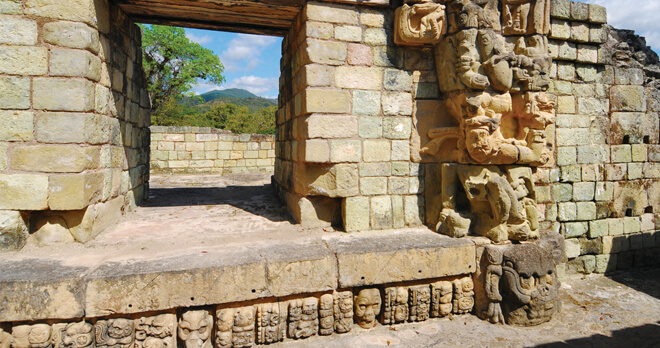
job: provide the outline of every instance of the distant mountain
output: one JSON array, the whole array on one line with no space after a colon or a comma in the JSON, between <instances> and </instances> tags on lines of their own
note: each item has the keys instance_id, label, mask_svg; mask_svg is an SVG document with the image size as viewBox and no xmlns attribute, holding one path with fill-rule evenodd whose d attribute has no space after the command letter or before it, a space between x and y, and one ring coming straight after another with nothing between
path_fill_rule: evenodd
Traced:
<instances>
[{"instance_id":1,"label":"distant mountain","mask_svg":"<svg viewBox=\"0 0 660 348\"><path fill-rule=\"evenodd\" d=\"M222 97L246 98L261 98L256 95L248 91L242 89L238 89L234 88L235 89L215 90L200 95L204 100L206 102Z\"/></svg>"}]
</instances>

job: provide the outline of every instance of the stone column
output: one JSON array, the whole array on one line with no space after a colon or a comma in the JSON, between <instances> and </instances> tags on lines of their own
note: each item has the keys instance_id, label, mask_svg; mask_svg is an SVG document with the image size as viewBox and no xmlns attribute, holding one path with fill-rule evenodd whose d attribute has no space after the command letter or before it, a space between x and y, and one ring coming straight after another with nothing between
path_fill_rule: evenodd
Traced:
<instances>
[{"instance_id":1,"label":"stone column","mask_svg":"<svg viewBox=\"0 0 660 348\"><path fill-rule=\"evenodd\" d=\"M149 103L141 67L140 30L116 7L103 0L27 0L23 1L5 1L0 4L0 93L0 183L3 193L0 197L0 249L19 249L30 239L41 245L71 242L87 242L119 217L123 209L130 208L143 198L148 173Z\"/></svg>"}]
</instances>

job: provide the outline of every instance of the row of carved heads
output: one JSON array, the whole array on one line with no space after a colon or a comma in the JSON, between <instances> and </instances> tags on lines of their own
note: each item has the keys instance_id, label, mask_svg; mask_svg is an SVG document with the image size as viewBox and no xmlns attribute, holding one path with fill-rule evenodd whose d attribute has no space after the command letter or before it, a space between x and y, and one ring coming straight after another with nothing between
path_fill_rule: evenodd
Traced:
<instances>
[{"instance_id":1,"label":"row of carved heads","mask_svg":"<svg viewBox=\"0 0 660 348\"><path fill-rule=\"evenodd\" d=\"M94 323L84 321L69 323L17 325L10 329L0 327L0 348L172 348L179 346L200 348L249 347L255 344L267 344L281 341L285 338L300 339L316 335L326 335L350 332L354 324L366 329L376 326L379 321L385 325L424 321L430 318L471 312L474 305L474 284L470 276L450 281L439 281L428 285L405 286L339 291L317 297L313 296L280 302L262 303L247 306L225 307L220 306L216 309L183 309L177 314L167 313L135 319L115 318L98 320Z\"/></svg>"}]
</instances>

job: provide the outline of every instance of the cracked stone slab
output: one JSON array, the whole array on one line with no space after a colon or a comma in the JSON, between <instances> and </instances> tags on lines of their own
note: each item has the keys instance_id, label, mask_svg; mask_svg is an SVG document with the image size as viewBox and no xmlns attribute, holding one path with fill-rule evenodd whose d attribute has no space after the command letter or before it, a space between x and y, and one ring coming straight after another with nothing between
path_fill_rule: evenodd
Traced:
<instances>
[{"instance_id":1,"label":"cracked stone slab","mask_svg":"<svg viewBox=\"0 0 660 348\"><path fill-rule=\"evenodd\" d=\"M467 239L455 239L426 230L406 230L402 231L384 231L366 232L336 237L329 237L325 240L337 256L339 273L339 287L352 287L445 277L473 273L476 268L476 248L473 242Z\"/></svg>"},{"instance_id":2,"label":"cracked stone slab","mask_svg":"<svg viewBox=\"0 0 660 348\"><path fill-rule=\"evenodd\" d=\"M337 262L333 251L328 248L322 240L304 240L292 242L271 244L257 249L260 254L266 259L267 267L268 290L272 296L284 296L296 294L328 291L336 289L338 284L338 275Z\"/></svg>"},{"instance_id":3,"label":"cracked stone slab","mask_svg":"<svg viewBox=\"0 0 660 348\"><path fill-rule=\"evenodd\" d=\"M266 290L266 261L250 248L213 248L191 251L185 254L146 260L136 259L104 262L88 277L87 284L85 309L87 317L97 317L120 313L126 314L162 310L174 308L208 305L258 299Z\"/></svg>"},{"instance_id":4,"label":"cracked stone slab","mask_svg":"<svg viewBox=\"0 0 660 348\"><path fill-rule=\"evenodd\" d=\"M0 322L51 319L63 319L82 318L84 314L84 276L90 272L90 268L83 266L72 266L64 264L60 261L51 259L24 258L25 259L16 259L0 260L0 314Z\"/></svg>"}]
</instances>

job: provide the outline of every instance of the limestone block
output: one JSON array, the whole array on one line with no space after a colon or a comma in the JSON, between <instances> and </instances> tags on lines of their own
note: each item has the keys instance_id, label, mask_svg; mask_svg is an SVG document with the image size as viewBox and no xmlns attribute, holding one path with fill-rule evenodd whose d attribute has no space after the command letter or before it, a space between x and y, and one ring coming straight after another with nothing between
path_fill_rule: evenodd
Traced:
<instances>
[{"instance_id":1,"label":"limestone block","mask_svg":"<svg viewBox=\"0 0 660 348\"><path fill-rule=\"evenodd\" d=\"M609 234L609 222L606 220L596 220L594 221L590 221L589 224L589 228L588 237L592 239L600 237L608 236Z\"/></svg>"},{"instance_id":2,"label":"limestone block","mask_svg":"<svg viewBox=\"0 0 660 348\"><path fill-rule=\"evenodd\" d=\"M97 168L100 160L100 147L80 147L72 145L57 145L53 146L43 145L34 145L32 146L24 146L15 148L12 153L10 167L17 170L33 171L38 172L80 172L84 170Z\"/></svg>"},{"instance_id":3,"label":"limestone block","mask_svg":"<svg viewBox=\"0 0 660 348\"><path fill-rule=\"evenodd\" d=\"M568 222L562 224L562 233L565 238L569 238L580 237L586 235L588 228L588 222Z\"/></svg>"},{"instance_id":4,"label":"limestone block","mask_svg":"<svg viewBox=\"0 0 660 348\"><path fill-rule=\"evenodd\" d=\"M608 115L609 110L607 101L594 98L578 98L577 104L578 106L578 113L583 115L600 116L604 116Z\"/></svg>"},{"instance_id":5,"label":"limestone block","mask_svg":"<svg viewBox=\"0 0 660 348\"><path fill-rule=\"evenodd\" d=\"M391 160L396 161L409 161L411 157L410 150L410 140L393 140L392 143L392 151ZM407 168L407 162L406 165L406 170Z\"/></svg>"},{"instance_id":6,"label":"limestone block","mask_svg":"<svg viewBox=\"0 0 660 348\"><path fill-rule=\"evenodd\" d=\"M380 11L369 9L362 9L360 15L360 23L366 26L371 27L375 27L380 28L384 27L386 21L385 14Z\"/></svg>"},{"instance_id":7,"label":"limestone block","mask_svg":"<svg viewBox=\"0 0 660 348\"><path fill-rule=\"evenodd\" d=\"M47 213L46 214L39 216L34 226L35 232L32 234L31 239L36 246L51 246L63 244L69 244L74 242L74 239L70 232L66 221L61 215Z\"/></svg>"},{"instance_id":8,"label":"limestone block","mask_svg":"<svg viewBox=\"0 0 660 348\"><path fill-rule=\"evenodd\" d=\"M575 183L573 186L573 200L577 202L590 201L594 199L595 191L595 182L583 182L581 183Z\"/></svg>"},{"instance_id":9,"label":"limestone block","mask_svg":"<svg viewBox=\"0 0 660 348\"><path fill-rule=\"evenodd\" d=\"M576 101L574 96L558 96L557 99L557 112L563 114L575 114L577 110L577 106ZM561 72L564 69L560 69Z\"/></svg>"},{"instance_id":10,"label":"limestone block","mask_svg":"<svg viewBox=\"0 0 660 348\"><path fill-rule=\"evenodd\" d=\"M362 145L360 140L330 140L330 162L334 163L345 162L360 162L362 157Z\"/></svg>"},{"instance_id":11,"label":"limestone block","mask_svg":"<svg viewBox=\"0 0 660 348\"><path fill-rule=\"evenodd\" d=\"M556 130L557 144L559 146L566 146L585 145L589 144L589 130L580 128L576 129L560 129L562 128Z\"/></svg>"},{"instance_id":12,"label":"limestone block","mask_svg":"<svg viewBox=\"0 0 660 348\"><path fill-rule=\"evenodd\" d=\"M578 45L578 50L577 61L584 63L590 63L594 64L598 63L598 47L589 45ZM588 79L583 78L583 81L596 81L596 76L592 74L590 78L586 78ZM589 40L589 36L591 32L587 26L587 40ZM591 71L595 71L596 69L592 67Z\"/></svg>"},{"instance_id":13,"label":"limestone block","mask_svg":"<svg viewBox=\"0 0 660 348\"><path fill-rule=\"evenodd\" d=\"M383 73L381 68L369 67L361 67L341 66L336 68L335 73L335 86L340 88L370 90L380 90L383 84Z\"/></svg>"},{"instance_id":14,"label":"limestone block","mask_svg":"<svg viewBox=\"0 0 660 348\"><path fill-rule=\"evenodd\" d=\"M0 141L29 141L33 139L33 129L34 117L32 112L14 111L8 111L0 110Z\"/></svg>"},{"instance_id":15,"label":"limestone block","mask_svg":"<svg viewBox=\"0 0 660 348\"><path fill-rule=\"evenodd\" d=\"M95 81L99 81L101 74L101 59L88 51L71 49L51 49L50 54L50 76L56 76L79 77L85 77Z\"/></svg>"},{"instance_id":16,"label":"limestone block","mask_svg":"<svg viewBox=\"0 0 660 348\"><path fill-rule=\"evenodd\" d=\"M390 161L391 157L391 145L389 140L381 139L372 139L363 141L363 157L365 162L375 162Z\"/></svg>"},{"instance_id":17,"label":"limestone block","mask_svg":"<svg viewBox=\"0 0 660 348\"><path fill-rule=\"evenodd\" d=\"M346 114L350 113L351 101L351 96L348 91L340 90L307 89L303 92L302 101L302 113L335 113Z\"/></svg>"},{"instance_id":18,"label":"limestone block","mask_svg":"<svg viewBox=\"0 0 660 348\"><path fill-rule=\"evenodd\" d=\"M265 260L256 253L240 249L233 250L206 248L203 261L196 255L171 255L152 260L133 260L129 262L117 262L109 261L102 264L89 275L85 296L85 314L90 317L104 316L114 313L136 313L161 310L178 307L200 306L256 299L267 291ZM225 284L218 288L217 284Z\"/></svg>"},{"instance_id":19,"label":"limestone block","mask_svg":"<svg viewBox=\"0 0 660 348\"><path fill-rule=\"evenodd\" d=\"M551 24L551 32L549 36L550 38L559 39L566 39L570 38L571 32L571 27L568 21L557 19L552 19Z\"/></svg>"},{"instance_id":20,"label":"limestone block","mask_svg":"<svg viewBox=\"0 0 660 348\"><path fill-rule=\"evenodd\" d=\"M323 41L315 39L307 39L301 50L303 57L301 64L309 62L314 63L332 65L343 65L347 56L347 46L345 43L328 41Z\"/></svg>"},{"instance_id":21,"label":"limestone block","mask_svg":"<svg viewBox=\"0 0 660 348\"><path fill-rule=\"evenodd\" d=\"M412 123L411 118L407 117L387 117L383 119L383 136L388 139L409 139L411 135Z\"/></svg>"},{"instance_id":22,"label":"limestone block","mask_svg":"<svg viewBox=\"0 0 660 348\"><path fill-rule=\"evenodd\" d=\"M568 0L552 0L551 12L551 16L554 17L558 18L569 19L570 17L571 12L570 3L572 3Z\"/></svg>"},{"instance_id":23,"label":"limestone block","mask_svg":"<svg viewBox=\"0 0 660 348\"><path fill-rule=\"evenodd\" d=\"M358 121L356 116L338 116L312 115L305 119L305 131L304 136L306 139L321 138L352 138L358 134Z\"/></svg>"},{"instance_id":24,"label":"limestone block","mask_svg":"<svg viewBox=\"0 0 660 348\"><path fill-rule=\"evenodd\" d=\"M559 147L557 150L557 165L562 166L569 165L577 163L577 147Z\"/></svg>"},{"instance_id":25,"label":"limestone block","mask_svg":"<svg viewBox=\"0 0 660 348\"><path fill-rule=\"evenodd\" d=\"M390 196L378 196L370 198L370 221L372 229L391 229L393 226L393 212L391 198ZM366 178L369 179L378 179L376 178Z\"/></svg>"},{"instance_id":26,"label":"limestone block","mask_svg":"<svg viewBox=\"0 0 660 348\"><path fill-rule=\"evenodd\" d=\"M575 81L576 77L576 70L575 65L571 62L562 62L560 61L556 63L557 65L557 74L558 78L563 80L570 81ZM563 113L565 112L561 110L575 107L575 98L572 96L565 96L557 99L558 112ZM574 111L567 113L576 113Z\"/></svg>"},{"instance_id":27,"label":"limestone block","mask_svg":"<svg viewBox=\"0 0 660 348\"><path fill-rule=\"evenodd\" d=\"M558 56L557 58L568 60L576 60L577 58L577 48L576 44L568 42L564 42L560 44L559 43L558 52Z\"/></svg>"},{"instance_id":28,"label":"limestone block","mask_svg":"<svg viewBox=\"0 0 660 348\"><path fill-rule=\"evenodd\" d=\"M334 30L334 39L338 40L350 42L360 42L362 39L362 28L358 26L336 26Z\"/></svg>"},{"instance_id":29,"label":"limestone block","mask_svg":"<svg viewBox=\"0 0 660 348\"><path fill-rule=\"evenodd\" d=\"M8 144L4 143L0 143L0 172L5 171L7 167L7 166Z\"/></svg>"},{"instance_id":30,"label":"limestone block","mask_svg":"<svg viewBox=\"0 0 660 348\"><path fill-rule=\"evenodd\" d=\"M644 178L644 164L642 163L629 163L627 164L628 179L631 180L640 179Z\"/></svg>"},{"instance_id":31,"label":"limestone block","mask_svg":"<svg viewBox=\"0 0 660 348\"><path fill-rule=\"evenodd\" d=\"M593 4L589 4L589 13L588 20L592 23L603 24L607 23L607 12L606 8L600 5Z\"/></svg>"},{"instance_id":32,"label":"limestone block","mask_svg":"<svg viewBox=\"0 0 660 348\"><path fill-rule=\"evenodd\" d=\"M572 190L573 188L571 184L556 184L552 186L553 197L556 203L557 202L567 202L571 200L573 196Z\"/></svg>"},{"instance_id":33,"label":"limestone block","mask_svg":"<svg viewBox=\"0 0 660 348\"><path fill-rule=\"evenodd\" d=\"M386 92L382 94L382 98L383 114L390 116L408 116L412 115L412 106L413 102L411 93Z\"/></svg>"},{"instance_id":34,"label":"limestone block","mask_svg":"<svg viewBox=\"0 0 660 348\"><path fill-rule=\"evenodd\" d=\"M388 34L386 30L381 28L368 28L364 30L363 41L364 43L370 45L388 45Z\"/></svg>"},{"instance_id":35,"label":"limestone block","mask_svg":"<svg viewBox=\"0 0 660 348\"><path fill-rule=\"evenodd\" d=\"M358 12L353 8L339 5L324 3L308 3L304 10L304 14L308 20L341 24L358 24Z\"/></svg>"},{"instance_id":36,"label":"limestone block","mask_svg":"<svg viewBox=\"0 0 660 348\"><path fill-rule=\"evenodd\" d=\"M30 108L30 78L7 76L0 76L0 109L26 109Z\"/></svg>"},{"instance_id":37,"label":"limestone block","mask_svg":"<svg viewBox=\"0 0 660 348\"><path fill-rule=\"evenodd\" d=\"M303 84L307 86L330 86L334 81L334 68L330 66L321 65L317 64L310 64L304 66L301 73L304 79Z\"/></svg>"},{"instance_id":38,"label":"limestone block","mask_svg":"<svg viewBox=\"0 0 660 348\"><path fill-rule=\"evenodd\" d=\"M61 261L48 259L40 260L30 259L32 260L22 259L18 260L0 260L0 266L4 271L0 276L0 289L0 301L3 305L0 315L0 321L6 322L17 321L28 321L48 319L73 318L80 318L84 316L84 275L90 270L85 266L77 266L65 265Z\"/></svg>"},{"instance_id":39,"label":"limestone block","mask_svg":"<svg viewBox=\"0 0 660 348\"><path fill-rule=\"evenodd\" d=\"M648 160L648 156L649 152L647 149L649 147L645 144L632 144L631 147L632 157L632 161L637 162L644 162ZM660 147L657 146L659 151L657 151L658 156L658 160L656 161L660 161ZM655 155L655 152L651 152L654 153ZM656 147L651 147L654 148Z\"/></svg>"},{"instance_id":40,"label":"limestone block","mask_svg":"<svg viewBox=\"0 0 660 348\"><path fill-rule=\"evenodd\" d=\"M612 111L619 111L642 112L646 112L646 98L643 87L639 86L613 86L610 90L610 103Z\"/></svg>"},{"instance_id":41,"label":"limestone block","mask_svg":"<svg viewBox=\"0 0 660 348\"><path fill-rule=\"evenodd\" d=\"M573 259L579 256L580 256L580 243L579 239L575 238L565 239L565 249L566 255L569 259Z\"/></svg>"},{"instance_id":42,"label":"limestone block","mask_svg":"<svg viewBox=\"0 0 660 348\"><path fill-rule=\"evenodd\" d=\"M582 21L586 21L588 20L589 8L588 4L571 1L570 4L570 11L571 19L573 20Z\"/></svg>"},{"instance_id":43,"label":"limestone block","mask_svg":"<svg viewBox=\"0 0 660 348\"><path fill-rule=\"evenodd\" d=\"M565 166L561 168L561 181L564 182L577 182L581 181L581 170L580 166L575 165L571 165L569 166Z\"/></svg>"},{"instance_id":44,"label":"limestone block","mask_svg":"<svg viewBox=\"0 0 660 348\"><path fill-rule=\"evenodd\" d=\"M573 202L564 202L558 204L558 217L559 221L573 221L577 220L577 208L575 203Z\"/></svg>"},{"instance_id":45,"label":"limestone block","mask_svg":"<svg viewBox=\"0 0 660 348\"><path fill-rule=\"evenodd\" d=\"M324 139L313 139L309 140L305 140L298 149L301 151L300 156L305 162L321 163L325 163L329 162L330 158L330 149L328 141ZM242 157L242 153L239 153L240 157Z\"/></svg>"},{"instance_id":46,"label":"limestone block","mask_svg":"<svg viewBox=\"0 0 660 348\"><path fill-rule=\"evenodd\" d=\"M611 201L613 198L614 188L614 184L610 182L598 182L597 184L596 182L595 196L595 200L598 201Z\"/></svg>"},{"instance_id":47,"label":"limestone block","mask_svg":"<svg viewBox=\"0 0 660 348\"><path fill-rule=\"evenodd\" d=\"M6 251L7 250L20 250L25 244L29 234L28 222L25 216L18 211L4 210L0 210L0 250Z\"/></svg>"},{"instance_id":48,"label":"limestone block","mask_svg":"<svg viewBox=\"0 0 660 348\"><path fill-rule=\"evenodd\" d=\"M607 32L603 27L599 26L593 26L590 28L589 41L592 43L601 44L605 42L606 42L608 37ZM600 58L599 63L604 58L600 57L598 58Z\"/></svg>"},{"instance_id":49,"label":"limestone block","mask_svg":"<svg viewBox=\"0 0 660 348\"><path fill-rule=\"evenodd\" d=\"M587 23L583 23L573 22L571 25L571 40L581 42L588 42L589 40L589 26Z\"/></svg>"},{"instance_id":50,"label":"limestone block","mask_svg":"<svg viewBox=\"0 0 660 348\"><path fill-rule=\"evenodd\" d=\"M422 225L423 217L423 201L421 201L417 195L412 196L404 196L404 221L407 226L418 226Z\"/></svg>"},{"instance_id":51,"label":"limestone block","mask_svg":"<svg viewBox=\"0 0 660 348\"><path fill-rule=\"evenodd\" d=\"M582 164L607 163L610 159L610 148L605 145L590 145L586 146L577 146L577 163Z\"/></svg>"},{"instance_id":52,"label":"limestone block","mask_svg":"<svg viewBox=\"0 0 660 348\"><path fill-rule=\"evenodd\" d=\"M358 170L357 164L339 164L330 166L297 166L295 170L294 181L295 192L305 195L317 195L331 197L347 197L359 195Z\"/></svg>"},{"instance_id":53,"label":"limestone block","mask_svg":"<svg viewBox=\"0 0 660 348\"><path fill-rule=\"evenodd\" d=\"M390 177L388 180L388 194L396 194L403 195L411 193L418 193L416 192L410 192L410 178L404 177Z\"/></svg>"},{"instance_id":54,"label":"limestone block","mask_svg":"<svg viewBox=\"0 0 660 348\"><path fill-rule=\"evenodd\" d=\"M25 3L25 13L37 16L65 20L69 20L79 22L84 22L93 26L93 27L97 27L98 23L95 7L95 1L89 0L74 0L71 2L64 3L57 0L27 0ZM103 8L99 11L107 11L107 8Z\"/></svg>"},{"instance_id":55,"label":"limestone block","mask_svg":"<svg viewBox=\"0 0 660 348\"><path fill-rule=\"evenodd\" d=\"M22 0L0 0L0 14L22 14L23 10L22 5Z\"/></svg>"},{"instance_id":56,"label":"limestone block","mask_svg":"<svg viewBox=\"0 0 660 348\"><path fill-rule=\"evenodd\" d=\"M13 45L36 45L38 32L37 31L37 23L35 20L6 16L0 16L0 32L4 33L0 39L0 44Z\"/></svg>"},{"instance_id":57,"label":"limestone block","mask_svg":"<svg viewBox=\"0 0 660 348\"><path fill-rule=\"evenodd\" d=\"M386 69L384 72L384 86L386 90L395 91L399 91L406 92L411 91L413 84L413 77L411 72L394 69Z\"/></svg>"},{"instance_id":58,"label":"limestone block","mask_svg":"<svg viewBox=\"0 0 660 348\"><path fill-rule=\"evenodd\" d=\"M3 58L0 62L0 73L15 75L42 75L47 73L48 71L47 61L48 49L43 47L2 46L0 46L0 56Z\"/></svg>"},{"instance_id":59,"label":"limestone block","mask_svg":"<svg viewBox=\"0 0 660 348\"><path fill-rule=\"evenodd\" d=\"M353 234L350 238L330 237L325 240L337 254L339 273L339 287L349 287L401 282L407 280L438 278L454 275L469 274L475 270L475 248L473 243L464 239L454 239L425 230L407 230L364 234Z\"/></svg>"},{"instance_id":60,"label":"limestone block","mask_svg":"<svg viewBox=\"0 0 660 348\"><path fill-rule=\"evenodd\" d=\"M100 172L89 172L84 174L64 175L52 175L49 179L49 207L53 210L73 210L82 209L93 203L101 198L101 194L104 187L104 175Z\"/></svg>"},{"instance_id":61,"label":"limestone block","mask_svg":"<svg viewBox=\"0 0 660 348\"><path fill-rule=\"evenodd\" d=\"M47 208L48 184L48 177L45 175L21 174L13 175L0 175L0 187L3 193L0 197L0 209L29 210L42 210Z\"/></svg>"},{"instance_id":62,"label":"limestone block","mask_svg":"<svg viewBox=\"0 0 660 348\"><path fill-rule=\"evenodd\" d=\"M346 197L342 203L342 218L346 232L356 232L369 230L370 212L370 205L368 197Z\"/></svg>"},{"instance_id":63,"label":"limestone block","mask_svg":"<svg viewBox=\"0 0 660 348\"><path fill-rule=\"evenodd\" d=\"M374 65L378 66L389 67L402 67L404 60L404 51L401 47L383 46L374 47Z\"/></svg>"},{"instance_id":64,"label":"limestone block","mask_svg":"<svg viewBox=\"0 0 660 348\"><path fill-rule=\"evenodd\" d=\"M55 111L80 111L85 112L94 110L95 104L95 87L93 82L87 80L77 79L53 78L35 78L33 82L34 90L33 94L34 108Z\"/></svg>"},{"instance_id":65,"label":"limestone block","mask_svg":"<svg viewBox=\"0 0 660 348\"><path fill-rule=\"evenodd\" d=\"M363 195L372 195L387 194L387 187L388 180L384 177L367 177L363 178L360 178L360 193Z\"/></svg>"},{"instance_id":66,"label":"limestone block","mask_svg":"<svg viewBox=\"0 0 660 348\"><path fill-rule=\"evenodd\" d=\"M44 24L43 31L43 37L45 42L56 45L65 47L88 50L94 53L99 53L100 48L98 31L83 23L63 21L57 21ZM108 50L104 50L104 55L107 54Z\"/></svg>"},{"instance_id":67,"label":"limestone block","mask_svg":"<svg viewBox=\"0 0 660 348\"><path fill-rule=\"evenodd\" d=\"M360 65L371 66L373 63L373 51L372 47L365 45L354 43L348 44L347 59L347 63L351 65Z\"/></svg>"},{"instance_id":68,"label":"limestone block","mask_svg":"<svg viewBox=\"0 0 660 348\"><path fill-rule=\"evenodd\" d=\"M632 162L632 156L631 145L612 145L611 148L611 160L613 163Z\"/></svg>"},{"instance_id":69,"label":"limestone block","mask_svg":"<svg viewBox=\"0 0 660 348\"><path fill-rule=\"evenodd\" d=\"M359 115L365 115L376 116L380 114L381 108L381 93L376 91L362 91L358 90L353 92L353 113Z\"/></svg>"},{"instance_id":70,"label":"limestone block","mask_svg":"<svg viewBox=\"0 0 660 348\"><path fill-rule=\"evenodd\" d=\"M593 202L577 202L577 220L582 221L586 221L595 220L597 216L596 211L596 204Z\"/></svg>"},{"instance_id":71,"label":"limestone block","mask_svg":"<svg viewBox=\"0 0 660 348\"><path fill-rule=\"evenodd\" d=\"M390 162L386 162L364 163L364 162L359 164L359 173L360 177L386 176L390 176L392 172L392 165Z\"/></svg>"}]
</instances>

